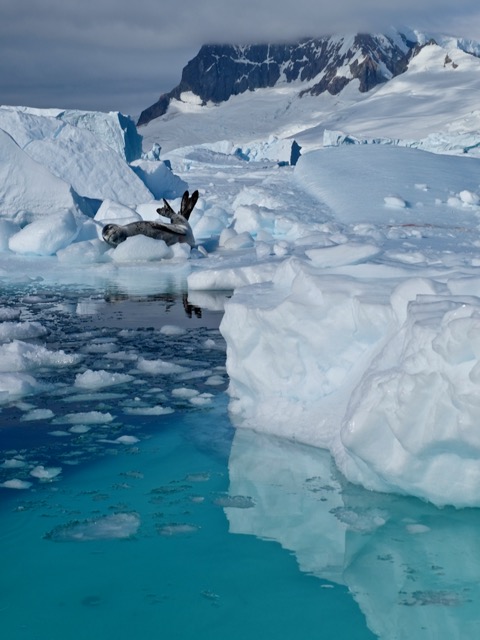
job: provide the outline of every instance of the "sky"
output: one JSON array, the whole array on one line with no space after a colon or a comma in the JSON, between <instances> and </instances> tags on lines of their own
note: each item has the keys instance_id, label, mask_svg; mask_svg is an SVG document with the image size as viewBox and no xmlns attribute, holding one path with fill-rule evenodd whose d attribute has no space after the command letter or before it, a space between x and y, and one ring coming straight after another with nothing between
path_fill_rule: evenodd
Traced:
<instances>
[{"instance_id":1,"label":"sky","mask_svg":"<svg viewBox=\"0 0 480 640\"><path fill-rule=\"evenodd\" d=\"M134 117L179 83L183 67L195 56L202 44L219 43L290 42L302 37L312 37L335 33L379 32L390 26L406 25L429 32L439 32L480 40L480 3L475 0L334 0L185 0L19 0L0 0L0 104L46 108L50 107L122 112Z\"/></svg>"}]
</instances>

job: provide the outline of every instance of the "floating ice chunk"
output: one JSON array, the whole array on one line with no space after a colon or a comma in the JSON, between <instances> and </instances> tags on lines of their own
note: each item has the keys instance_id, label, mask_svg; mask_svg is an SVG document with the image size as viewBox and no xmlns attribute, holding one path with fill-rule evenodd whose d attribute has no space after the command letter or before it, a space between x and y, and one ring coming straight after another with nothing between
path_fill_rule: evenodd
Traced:
<instances>
[{"instance_id":1,"label":"floating ice chunk","mask_svg":"<svg viewBox=\"0 0 480 640\"><path fill-rule=\"evenodd\" d=\"M118 348L117 344L113 342L109 342L97 341L94 340L93 342L85 346L82 350L89 353L93 353L108 354L116 351Z\"/></svg>"},{"instance_id":2,"label":"floating ice chunk","mask_svg":"<svg viewBox=\"0 0 480 640\"><path fill-rule=\"evenodd\" d=\"M59 467L53 467L47 468L42 465L38 465L30 471L30 475L42 481L49 481L55 478L61 473L62 469Z\"/></svg>"},{"instance_id":3,"label":"floating ice chunk","mask_svg":"<svg viewBox=\"0 0 480 640\"><path fill-rule=\"evenodd\" d=\"M4 342L14 340L26 340L45 336L48 332L46 328L38 322L13 322L5 321L0 323L0 342Z\"/></svg>"},{"instance_id":4,"label":"floating ice chunk","mask_svg":"<svg viewBox=\"0 0 480 640\"><path fill-rule=\"evenodd\" d=\"M121 263L128 262L137 262L154 261L172 258L173 254L171 249L163 240L151 238L146 236L139 235L128 238L114 249L110 254L113 261Z\"/></svg>"},{"instance_id":5,"label":"floating ice chunk","mask_svg":"<svg viewBox=\"0 0 480 640\"><path fill-rule=\"evenodd\" d=\"M186 329L182 327L175 325L163 325L160 329L160 333L164 335L171 336L175 336L182 335L186 333Z\"/></svg>"},{"instance_id":6,"label":"floating ice chunk","mask_svg":"<svg viewBox=\"0 0 480 640\"><path fill-rule=\"evenodd\" d=\"M29 489L33 484L30 482L15 478L16 479L11 479L4 482L0 484L0 487L11 489L20 490Z\"/></svg>"},{"instance_id":7,"label":"floating ice chunk","mask_svg":"<svg viewBox=\"0 0 480 640\"><path fill-rule=\"evenodd\" d=\"M22 373L0 373L0 403L9 402L17 398L37 393L41 391L45 386L38 382L33 376Z\"/></svg>"},{"instance_id":8,"label":"floating ice chunk","mask_svg":"<svg viewBox=\"0 0 480 640\"><path fill-rule=\"evenodd\" d=\"M125 408L124 413L131 415L137 415L154 416L167 415L173 413L175 409L168 407L164 407L160 405L155 405L157 406L149 407Z\"/></svg>"},{"instance_id":9,"label":"floating ice chunk","mask_svg":"<svg viewBox=\"0 0 480 640\"><path fill-rule=\"evenodd\" d=\"M0 345L0 371L6 372L25 371L41 367L60 367L69 366L77 363L81 360L81 356L74 354L66 354L63 350L57 351L51 351L40 345L29 344L22 341L15 340L11 343Z\"/></svg>"},{"instance_id":10,"label":"floating ice chunk","mask_svg":"<svg viewBox=\"0 0 480 640\"><path fill-rule=\"evenodd\" d=\"M272 246L269 243L256 240L255 244L255 248L257 259L261 260L271 255L273 252Z\"/></svg>"},{"instance_id":11,"label":"floating ice chunk","mask_svg":"<svg viewBox=\"0 0 480 640\"><path fill-rule=\"evenodd\" d=\"M210 480L212 475L208 472L204 472L202 473L191 473L186 476L185 479L188 482L193 482L197 483L206 482Z\"/></svg>"},{"instance_id":12,"label":"floating ice chunk","mask_svg":"<svg viewBox=\"0 0 480 640\"><path fill-rule=\"evenodd\" d=\"M463 190L458 194L462 204L476 206L480 203L480 196L472 191L467 190Z\"/></svg>"},{"instance_id":13,"label":"floating ice chunk","mask_svg":"<svg viewBox=\"0 0 480 640\"><path fill-rule=\"evenodd\" d=\"M73 425L69 430L71 433L76 434L84 434L90 431L91 429L92 428L86 425Z\"/></svg>"},{"instance_id":14,"label":"floating ice chunk","mask_svg":"<svg viewBox=\"0 0 480 640\"><path fill-rule=\"evenodd\" d=\"M140 441L137 437L130 435L123 435L114 440L114 442L121 444L128 445L132 445L137 443Z\"/></svg>"},{"instance_id":15,"label":"floating ice chunk","mask_svg":"<svg viewBox=\"0 0 480 640\"><path fill-rule=\"evenodd\" d=\"M171 523L158 527L158 533L163 536L167 536L186 535L194 533L198 531L200 527L199 526L185 523Z\"/></svg>"},{"instance_id":16,"label":"floating ice chunk","mask_svg":"<svg viewBox=\"0 0 480 640\"><path fill-rule=\"evenodd\" d=\"M19 310L8 307L0 307L0 322L17 320L21 317L21 313Z\"/></svg>"},{"instance_id":17,"label":"floating ice chunk","mask_svg":"<svg viewBox=\"0 0 480 640\"><path fill-rule=\"evenodd\" d=\"M6 469L21 468L27 465L23 460L16 458L12 458L4 461L0 466L2 468Z\"/></svg>"},{"instance_id":18,"label":"floating ice chunk","mask_svg":"<svg viewBox=\"0 0 480 640\"><path fill-rule=\"evenodd\" d=\"M226 508L246 509L251 508L255 506L255 502L253 498L249 496L237 495L233 495L223 494L216 497L213 501L217 505Z\"/></svg>"},{"instance_id":19,"label":"floating ice chunk","mask_svg":"<svg viewBox=\"0 0 480 640\"><path fill-rule=\"evenodd\" d=\"M457 196L449 196L447 200L447 206L455 208L459 208L463 206L462 200Z\"/></svg>"},{"instance_id":20,"label":"floating ice chunk","mask_svg":"<svg viewBox=\"0 0 480 640\"><path fill-rule=\"evenodd\" d=\"M407 207L407 202L402 198L398 196L392 195L384 197L384 200L385 206L392 208L398 208L402 209Z\"/></svg>"},{"instance_id":21,"label":"floating ice chunk","mask_svg":"<svg viewBox=\"0 0 480 640\"><path fill-rule=\"evenodd\" d=\"M234 216L234 221L233 225L236 232L240 234L247 232L250 234L254 234L265 227L273 227L275 219L275 215L272 210L253 204L248 205L240 205L235 209Z\"/></svg>"},{"instance_id":22,"label":"floating ice chunk","mask_svg":"<svg viewBox=\"0 0 480 640\"><path fill-rule=\"evenodd\" d=\"M110 413L105 413L96 411L87 412L69 413L62 417L58 417L54 422L61 424L106 424L112 422L114 418Z\"/></svg>"},{"instance_id":23,"label":"floating ice chunk","mask_svg":"<svg viewBox=\"0 0 480 640\"><path fill-rule=\"evenodd\" d=\"M211 376L205 381L205 384L213 386L219 386L225 383L225 381L224 377L216 374Z\"/></svg>"},{"instance_id":24,"label":"floating ice chunk","mask_svg":"<svg viewBox=\"0 0 480 640\"><path fill-rule=\"evenodd\" d=\"M203 406L207 405L211 403L214 396L211 394L207 393L203 393L191 398L190 397L189 402L192 404L196 406Z\"/></svg>"},{"instance_id":25,"label":"floating ice chunk","mask_svg":"<svg viewBox=\"0 0 480 640\"><path fill-rule=\"evenodd\" d=\"M305 252L308 258L312 261L315 266L324 268L333 267L359 263L375 257L379 255L381 251L377 246L369 244L359 244L351 242L347 242L343 244L315 249L307 249Z\"/></svg>"},{"instance_id":26,"label":"floating ice chunk","mask_svg":"<svg viewBox=\"0 0 480 640\"><path fill-rule=\"evenodd\" d=\"M227 240L223 242L223 247L228 250L239 250L249 248L254 246L254 241L251 235L246 231L244 231Z\"/></svg>"},{"instance_id":27,"label":"floating ice chunk","mask_svg":"<svg viewBox=\"0 0 480 640\"><path fill-rule=\"evenodd\" d=\"M98 389L117 385L124 384L133 380L133 376L127 374L113 373L103 370L94 371L89 369L82 373L76 375L74 386L79 388L88 389Z\"/></svg>"},{"instance_id":28,"label":"floating ice chunk","mask_svg":"<svg viewBox=\"0 0 480 640\"><path fill-rule=\"evenodd\" d=\"M57 542L83 542L99 540L128 539L136 535L140 525L140 518L137 514L131 513L118 513L93 519L89 519L81 522L75 521L62 525L57 526L51 531L45 535L45 538Z\"/></svg>"},{"instance_id":29,"label":"floating ice chunk","mask_svg":"<svg viewBox=\"0 0 480 640\"><path fill-rule=\"evenodd\" d=\"M119 203L110 199L105 199L94 216L94 220L99 223L98 227L99 237L101 237L101 233L102 227L109 223L111 223L123 225L141 220L142 218L135 210L125 205Z\"/></svg>"},{"instance_id":30,"label":"floating ice chunk","mask_svg":"<svg viewBox=\"0 0 480 640\"><path fill-rule=\"evenodd\" d=\"M422 534L431 531L430 527L426 525L424 525L415 523L413 524L408 524L406 527L407 531L412 534Z\"/></svg>"},{"instance_id":31,"label":"floating ice chunk","mask_svg":"<svg viewBox=\"0 0 480 640\"><path fill-rule=\"evenodd\" d=\"M155 360L148 360L140 356L136 366L139 371L150 374L159 375L167 375L180 373L188 371L187 368L177 364L159 359Z\"/></svg>"},{"instance_id":32,"label":"floating ice chunk","mask_svg":"<svg viewBox=\"0 0 480 640\"><path fill-rule=\"evenodd\" d=\"M187 260L190 256L192 249L190 245L186 243L175 243L169 247L171 254L171 258L179 260Z\"/></svg>"},{"instance_id":33,"label":"floating ice chunk","mask_svg":"<svg viewBox=\"0 0 480 640\"><path fill-rule=\"evenodd\" d=\"M213 215L205 214L194 224L192 226L195 239L207 239L221 235L226 225L226 221Z\"/></svg>"},{"instance_id":34,"label":"floating ice chunk","mask_svg":"<svg viewBox=\"0 0 480 640\"><path fill-rule=\"evenodd\" d=\"M83 264L92 264L102 261L109 247L106 243L99 239L92 239L73 243L66 247L57 251L58 260L62 263Z\"/></svg>"},{"instance_id":35,"label":"floating ice chunk","mask_svg":"<svg viewBox=\"0 0 480 640\"><path fill-rule=\"evenodd\" d=\"M199 395L199 391L195 389L184 387L179 387L181 388L176 388L172 390L172 396L179 398L185 399L189 399L198 395Z\"/></svg>"},{"instance_id":36,"label":"floating ice chunk","mask_svg":"<svg viewBox=\"0 0 480 640\"><path fill-rule=\"evenodd\" d=\"M69 210L64 213L50 216L47 218L39 219L29 224L9 239L9 246L10 250L20 254L53 255L58 251L69 245L75 238L78 232L78 227L74 216Z\"/></svg>"},{"instance_id":37,"label":"floating ice chunk","mask_svg":"<svg viewBox=\"0 0 480 640\"><path fill-rule=\"evenodd\" d=\"M35 421L48 420L54 417L54 412L50 409L33 409L24 414L21 418L22 421Z\"/></svg>"},{"instance_id":38,"label":"floating ice chunk","mask_svg":"<svg viewBox=\"0 0 480 640\"><path fill-rule=\"evenodd\" d=\"M230 227L222 230L222 231L219 238L219 245L220 247L224 247L227 242L233 239L237 236L237 231Z\"/></svg>"},{"instance_id":39,"label":"floating ice chunk","mask_svg":"<svg viewBox=\"0 0 480 640\"><path fill-rule=\"evenodd\" d=\"M290 248L288 243L284 241L276 242L273 246L273 252L276 256L280 257L284 257L289 254Z\"/></svg>"}]
</instances>

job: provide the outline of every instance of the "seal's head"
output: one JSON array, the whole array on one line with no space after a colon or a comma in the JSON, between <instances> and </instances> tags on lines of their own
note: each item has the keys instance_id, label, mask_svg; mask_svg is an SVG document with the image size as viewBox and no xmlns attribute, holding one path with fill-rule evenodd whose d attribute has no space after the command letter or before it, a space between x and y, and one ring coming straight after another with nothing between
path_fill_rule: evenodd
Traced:
<instances>
[{"instance_id":1,"label":"seal's head","mask_svg":"<svg viewBox=\"0 0 480 640\"><path fill-rule=\"evenodd\" d=\"M108 224L102 228L102 237L105 242L113 247L117 247L121 243L128 237L128 235L123 227L115 224Z\"/></svg>"}]
</instances>

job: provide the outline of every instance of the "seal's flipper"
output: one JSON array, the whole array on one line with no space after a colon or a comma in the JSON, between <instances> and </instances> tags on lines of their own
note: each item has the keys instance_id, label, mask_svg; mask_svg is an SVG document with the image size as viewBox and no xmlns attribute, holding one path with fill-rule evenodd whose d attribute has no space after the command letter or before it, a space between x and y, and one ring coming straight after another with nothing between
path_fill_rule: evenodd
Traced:
<instances>
[{"instance_id":1,"label":"seal's flipper","mask_svg":"<svg viewBox=\"0 0 480 640\"><path fill-rule=\"evenodd\" d=\"M189 192L185 191L182 198L180 213L186 220L188 220L199 198L199 194L198 190L195 190L190 197Z\"/></svg>"}]
</instances>

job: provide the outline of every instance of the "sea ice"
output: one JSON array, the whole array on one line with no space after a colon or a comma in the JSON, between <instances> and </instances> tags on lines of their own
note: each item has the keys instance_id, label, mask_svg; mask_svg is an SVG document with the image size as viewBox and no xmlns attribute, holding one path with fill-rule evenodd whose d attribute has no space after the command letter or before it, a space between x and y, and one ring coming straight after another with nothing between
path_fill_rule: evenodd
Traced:
<instances>
[{"instance_id":1,"label":"sea ice","mask_svg":"<svg viewBox=\"0 0 480 640\"><path fill-rule=\"evenodd\" d=\"M50 409L46 409L39 408L37 409L32 409L23 414L21 418L22 421L38 421L49 420L54 417L54 412Z\"/></svg>"},{"instance_id":2,"label":"sea ice","mask_svg":"<svg viewBox=\"0 0 480 640\"><path fill-rule=\"evenodd\" d=\"M64 213L58 213L42 219L35 220L10 237L8 245L11 251L22 254L32 254L44 256L53 255L58 251L68 246L77 236L79 229L74 216L69 210Z\"/></svg>"},{"instance_id":3,"label":"sea ice","mask_svg":"<svg viewBox=\"0 0 480 640\"><path fill-rule=\"evenodd\" d=\"M133 380L133 376L127 374L115 373L109 372L105 370L98 370L94 371L89 369L84 372L76 375L74 385L76 387L84 389L99 389L103 388L127 383Z\"/></svg>"},{"instance_id":4,"label":"sea ice","mask_svg":"<svg viewBox=\"0 0 480 640\"><path fill-rule=\"evenodd\" d=\"M30 475L42 481L47 482L52 480L60 474L62 470L60 467L45 467L42 465L38 465L30 471Z\"/></svg>"},{"instance_id":5,"label":"sea ice","mask_svg":"<svg viewBox=\"0 0 480 640\"><path fill-rule=\"evenodd\" d=\"M100 424L107 424L113 421L114 417L108 412L92 411L86 412L70 413L60 417L56 418L55 422L59 424L83 424L87 425Z\"/></svg>"},{"instance_id":6,"label":"sea ice","mask_svg":"<svg viewBox=\"0 0 480 640\"><path fill-rule=\"evenodd\" d=\"M136 368L143 373L155 375L168 375L182 373L189 370L185 367L172 362L165 361L161 359L150 360L140 357L136 364Z\"/></svg>"},{"instance_id":7,"label":"sea ice","mask_svg":"<svg viewBox=\"0 0 480 640\"><path fill-rule=\"evenodd\" d=\"M46 538L55 542L84 542L100 540L125 539L131 538L135 536L140 526L140 517L134 513L118 513L82 521L75 521L62 525L56 527L45 535Z\"/></svg>"},{"instance_id":8,"label":"sea ice","mask_svg":"<svg viewBox=\"0 0 480 640\"><path fill-rule=\"evenodd\" d=\"M0 487L19 490L28 489L32 486L31 482L26 481L19 479L15 478L6 481L2 483L0 483Z\"/></svg>"},{"instance_id":9,"label":"sea ice","mask_svg":"<svg viewBox=\"0 0 480 640\"><path fill-rule=\"evenodd\" d=\"M167 415L173 413L175 410L169 407L165 407L160 405L156 405L151 407L128 407L124 409L124 413L128 415L135 415L154 416Z\"/></svg>"}]
</instances>

